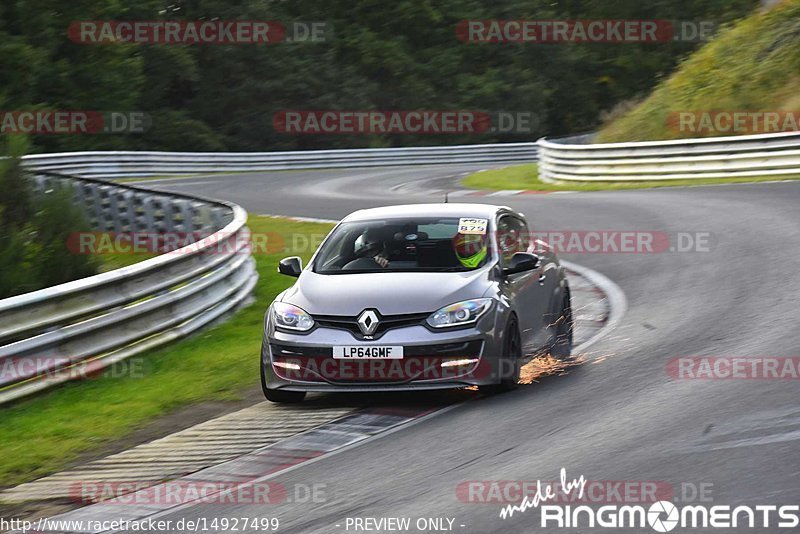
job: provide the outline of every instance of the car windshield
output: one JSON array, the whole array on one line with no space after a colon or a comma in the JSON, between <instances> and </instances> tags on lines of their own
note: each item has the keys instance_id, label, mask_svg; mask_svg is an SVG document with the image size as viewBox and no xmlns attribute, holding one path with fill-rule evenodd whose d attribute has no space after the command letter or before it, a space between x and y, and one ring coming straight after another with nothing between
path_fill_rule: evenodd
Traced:
<instances>
[{"instance_id":1,"label":"car windshield","mask_svg":"<svg viewBox=\"0 0 800 534\"><path fill-rule=\"evenodd\" d=\"M488 233L488 219L466 217L430 217L363 221L341 223L324 243L315 260L313 271L322 274L340 274L374 272L457 272L477 269L485 264L489 255L487 243Z\"/></svg>"}]
</instances>

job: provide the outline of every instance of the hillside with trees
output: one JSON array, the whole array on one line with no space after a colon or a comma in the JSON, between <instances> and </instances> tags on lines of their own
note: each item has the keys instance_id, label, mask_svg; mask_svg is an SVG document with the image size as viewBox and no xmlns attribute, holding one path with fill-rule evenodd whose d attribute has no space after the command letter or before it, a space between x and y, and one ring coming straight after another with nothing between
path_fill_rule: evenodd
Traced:
<instances>
[{"instance_id":1,"label":"hillside with trees","mask_svg":"<svg viewBox=\"0 0 800 534\"><path fill-rule=\"evenodd\" d=\"M106 0L11 0L0 4L0 110L54 109L145 112L151 118L149 128L142 134L40 135L32 137L33 151L42 152L95 149L149 149L203 151L231 150L240 151L467 143L529 140L543 134L555 135L595 129L603 112L647 92L698 44L693 42L540 44L536 43L464 43L455 36L459 21L479 19L652 19L729 22L749 14L758 4L758 0L653 0L649 2L590 0L499 0L491 3L474 0L400 0L388 3L372 0L144 0L121 2ZM506 110L535 112L539 120L532 134L432 135L287 135L274 131L272 116L286 109L329 110ZM91 20L219 20L323 21L332 28L332 38L320 43L280 43L272 45L199 45L85 44L68 39L68 28L73 22Z\"/></svg>"},{"instance_id":2,"label":"hillside with trees","mask_svg":"<svg viewBox=\"0 0 800 534\"><path fill-rule=\"evenodd\" d=\"M612 142L734 135L785 130L798 130L797 115L800 103L800 0L784 0L770 9L761 11L723 30L717 37L681 63L676 72L657 86L651 95L627 113L606 124L598 136L600 141ZM761 119L759 113L770 113L776 120L772 122ZM732 121L738 116L742 120L739 128ZM682 112L688 114L682 126L680 121Z\"/></svg>"}]
</instances>

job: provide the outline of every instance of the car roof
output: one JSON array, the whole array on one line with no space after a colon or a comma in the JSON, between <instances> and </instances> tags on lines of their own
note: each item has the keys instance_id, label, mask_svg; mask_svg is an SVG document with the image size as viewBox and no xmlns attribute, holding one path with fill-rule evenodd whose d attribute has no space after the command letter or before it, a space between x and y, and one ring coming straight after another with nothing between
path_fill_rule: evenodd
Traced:
<instances>
[{"instance_id":1,"label":"car roof","mask_svg":"<svg viewBox=\"0 0 800 534\"><path fill-rule=\"evenodd\" d=\"M510 208L494 205L466 203L431 203L427 204L414 204L390 206L360 210L353 213L344 218L343 222L413 217L428 217L451 216L493 219L499 211L514 213Z\"/></svg>"}]
</instances>

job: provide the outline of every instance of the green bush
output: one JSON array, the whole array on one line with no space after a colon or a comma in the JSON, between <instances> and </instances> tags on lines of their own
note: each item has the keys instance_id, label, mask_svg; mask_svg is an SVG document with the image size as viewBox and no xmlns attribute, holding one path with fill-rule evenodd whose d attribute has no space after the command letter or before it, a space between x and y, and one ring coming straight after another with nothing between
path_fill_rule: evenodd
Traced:
<instances>
[{"instance_id":1,"label":"green bush","mask_svg":"<svg viewBox=\"0 0 800 534\"><path fill-rule=\"evenodd\" d=\"M33 194L30 182L22 170L19 157L27 149L27 142L18 138L10 138L5 149L10 157L2 161L0 168L0 299L93 275L97 272L98 262L94 256L72 254L67 247L67 240L72 232L88 231L90 227L82 210L74 204L71 192L67 189L57 188L40 195Z\"/></svg>"}]
</instances>

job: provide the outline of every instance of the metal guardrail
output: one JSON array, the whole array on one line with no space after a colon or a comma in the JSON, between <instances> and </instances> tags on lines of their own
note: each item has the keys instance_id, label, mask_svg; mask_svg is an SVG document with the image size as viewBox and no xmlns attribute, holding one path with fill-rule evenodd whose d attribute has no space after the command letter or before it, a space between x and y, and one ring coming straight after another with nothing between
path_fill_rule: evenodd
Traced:
<instances>
[{"instance_id":1,"label":"metal guardrail","mask_svg":"<svg viewBox=\"0 0 800 534\"><path fill-rule=\"evenodd\" d=\"M94 229L117 232L173 232L200 233L197 241L185 247L121 269L0 301L0 404L102 368L137 353L182 337L229 311L246 298L258 278L249 251L249 233L243 208L228 203L106 182L102 178L315 168L356 167L392 165L525 162L535 160L538 152L541 179L553 181L630 181L765 176L800 174L800 133L781 134L631 143L591 144L592 134L530 143L389 149L328 150L305 152L243 153L88 152L36 155L23 158L27 170L36 172L35 183L41 195L57 184L72 186L76 201L86 207ZM54 169L73 176L53 174Z\"/></svg>"},{"instance_id":2,"label":"metal guardrail","mask_svg":"<svg viewBox=\"0 0 800 534\"><path fill-rule=\"evenodd\" d=\"M258 277L251 257L245 211L234 204L106 182L101 179L227 172L404 165L525 162L535 160L539 149L535 143L504 144L409 148L332 150L256 153L189 153L122 151L110 152L77 152L24 156L22 165L35 176L36 190L43 195L57 184L73 187L76 202L85 207L95 230L115 232L140 232L161 234L168 232L199 233L197 241L183 248L120 269L38 291L0 300L0 405L73 378L81 378L138 353L180 338L223 315L247 298Z\"/></svg>"},{"instance_id":3,"label":"metal guardrail","mask_svg":"<svg viewBox=\"0 0 800 534\"><path fill-rule=\"evenodd\" d=\"M38 194L46 194L58 185L73 188L76 202L85 206L95 229L102 231L155 233L176 232L193 242L181 248L126 267L79 280L0 300L0 404L75 378L82 378L130 356L184 336L230 311L249 296L257 279L254 260L250 255L249 231L245 226L247 215L241 207L229 203L76 177L39 173L34 176Z\"/></svg>"},{"instance_id":4,"label":"metal guardrail","mask_svg":"<svg viewBox=\"0 0 800 534\"><path fill-rule=\"evenodd\" d=\"M544 138L539 141L539 177L545 181L643 181L770 176L800 175L800 132L772 134L627 143L590 144L592 135L550 140Z\"/></svg>"},{"instance_id":5,"label":"metal guardrail","mask_svg":"<svg viewBox=\"0 0 800 534\"><path fill-rule=\"evenodd\" d=\"M538 153L537 143L510 143L504 144L469 145L404 148L297 151L254 153L194 153L127 151L59 153L27 156L23 158L26 168L37 171L55 171L72 175L99 178L140 177L168 175L301 169L415 165L487 163L510 163L535 161Z\"/></svg>"}]
</instances>

